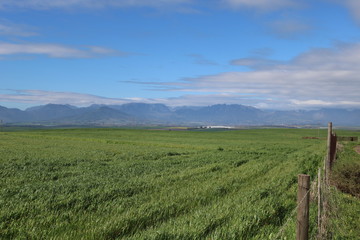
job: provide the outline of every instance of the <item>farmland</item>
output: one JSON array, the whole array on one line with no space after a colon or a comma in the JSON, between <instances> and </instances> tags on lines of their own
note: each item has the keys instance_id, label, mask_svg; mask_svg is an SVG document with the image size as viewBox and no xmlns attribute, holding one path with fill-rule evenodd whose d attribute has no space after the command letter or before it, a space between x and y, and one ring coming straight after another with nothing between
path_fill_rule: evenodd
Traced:
<instances>
[{"instance_id":1,"label":"farmland","mask_svg":"<svg viewBox=\"0 0 360 240\"><path fill-rule=\"evenodd\" d=\"M294 239L295 231L294 209L296 205L297 174L306 173L314 177L325 156L326 144L325 139L303 139L302 136L326 138L326 130L296 129L263 129L209 132L205 131L170 131L115 129L60 129L54 130L43 130L0 132L0 239L194 239L270 239L277 236L284 239ZM316 235L315 222L316 210L310 210L311 236Z\"/></svg>"}]
</instances>

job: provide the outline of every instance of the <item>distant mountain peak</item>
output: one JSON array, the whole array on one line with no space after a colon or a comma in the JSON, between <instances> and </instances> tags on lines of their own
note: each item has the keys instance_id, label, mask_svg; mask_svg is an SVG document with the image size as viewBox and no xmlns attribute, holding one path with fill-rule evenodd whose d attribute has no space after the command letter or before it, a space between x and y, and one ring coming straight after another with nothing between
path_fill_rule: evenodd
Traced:
<instances>
[{"instance_id":1,"label":"distant mountain peak","mask_svg":"<svg viewBox=\"0 0 360 240\"><path fill-rule=\"evenodd\" d=\"M129 103L121 105L109 105L95 104L88 107L76 107L71 105L55 104L48 104L29 108L24 111L17 109L12 109L0 106L0 119L7 123L14 123L29 124L33 123L42 124L48 123L55 124L118 124L123 125L146 124L158 124L203 125L226 125L230 126L243 125L312 125L325 125L330 121L335 122L339 126L360 126L360 109L347 109L325 108L317 110L310 110L264 111L254 107L237 104L218 104L207 106L187 106L171 108L163 104L159 103L154 104L148 103Z\"/></svg>"}]
</instances>

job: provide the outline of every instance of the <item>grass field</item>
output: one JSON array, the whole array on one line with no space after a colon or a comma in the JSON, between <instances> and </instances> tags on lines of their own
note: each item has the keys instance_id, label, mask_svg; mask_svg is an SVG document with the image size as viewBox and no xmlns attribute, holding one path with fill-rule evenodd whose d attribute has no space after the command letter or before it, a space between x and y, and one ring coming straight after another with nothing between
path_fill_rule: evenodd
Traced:
<instances>
[{"instance_id":1,"label":"grass field","mask_svg":"<svg viewBox=\"0 0 360 240\"><path fill-rule=\"evenodd\" d=\"M5 132L0 132L0 239L272 239L277 236L283 239L294 239L295 229L294 209L296 205L297 174L304 173L310 174L313 179L325 156L326 141L322 139L302 139L303 136L326 138L326 130L286 129L268 129L209 132L108 129L63 129ZM311 237L316 235L315 223L316 208L311 213Z\"/></svg>"}]
</instances>

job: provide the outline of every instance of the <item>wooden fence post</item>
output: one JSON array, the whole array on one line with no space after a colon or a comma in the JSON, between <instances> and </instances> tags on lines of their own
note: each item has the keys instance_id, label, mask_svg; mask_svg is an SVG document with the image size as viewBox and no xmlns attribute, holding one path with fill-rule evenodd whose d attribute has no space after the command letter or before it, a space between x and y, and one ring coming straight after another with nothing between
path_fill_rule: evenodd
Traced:
<instances>
[{"instance_id":1,"label":"wooden fence post","mask_svg":"<svg viewBox=\"0 0 360 240\"><path fill-rule=\"evenodd\" d=\"M298 189L297 202L298 206L297 217L297 228L296 239L299 240L308 240L309 220L309 201L310 193L309 195L310 185L310 175L300 174L298 176Z\"/></svg>"},{"instance_id":2,"label":"wooden fence post","mask_svg":"<svg viewBox=\"0 0 360 240\"><path fill-rule=\"evenodd\" d=\"M336 134L332 134L331 137L331 147L330 152L331 150L330 157L330 172L332 171L332 167L336 157L336 150L337 142L337 138Z\"/></svg>"}]
</instances>

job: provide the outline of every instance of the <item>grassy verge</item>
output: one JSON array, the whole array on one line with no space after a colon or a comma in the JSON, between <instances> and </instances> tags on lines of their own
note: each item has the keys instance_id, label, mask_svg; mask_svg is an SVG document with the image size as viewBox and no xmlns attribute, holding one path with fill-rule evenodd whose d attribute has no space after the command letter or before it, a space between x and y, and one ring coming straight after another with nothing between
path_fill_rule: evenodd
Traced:
<instances>
[{"instance_id":1,"label":"grassy verge","mask_svg":"<svg viewBox=\"0 0 360 240\"><path fill-rule=\"evenodd\" d=\"M335 186L332 190L331 195L331 211L329 231L333 239L359 239L360 233L360 177L360 154L355 151L355 148L360 144L357 142L342 142L342 150L338 153L337 160L333 168L332 177L332 185Z\"/></svg>"}]
</instances>

